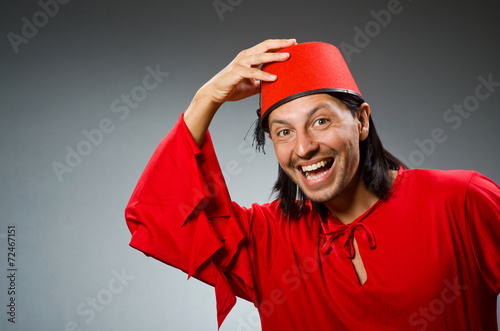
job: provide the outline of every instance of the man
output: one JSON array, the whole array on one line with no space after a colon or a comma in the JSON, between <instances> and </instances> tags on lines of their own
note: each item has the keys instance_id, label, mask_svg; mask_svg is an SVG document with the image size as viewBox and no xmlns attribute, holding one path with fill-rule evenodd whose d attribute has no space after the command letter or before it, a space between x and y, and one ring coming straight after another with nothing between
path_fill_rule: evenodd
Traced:
<instances>
[{"instance_id":1,"label":"man","mask_svg":"<svg viewBox=\"0 0 500 331\"><path fill-rule=\"evenodd\" d=\"M403 164L383 148L374 128L371 113L339 52L334 46L322 43L298 44L293 40L268 40L242 52L224 69L202 86L177 124L159 145L143 173L126 209L127 223L132 234L132 246L215 287L219 326L234 304L236 296L252 301L259 310L263 330L391 330L496 329L496 298L500 290L500 188L484 176L468 171L408 170ZM277 201L244 209L230 200L207 130L215 113L224 102L239 100L261 91L261 107L256 134L258 145L262 145L264 131L272 141L281 171L273 189L277 192Z\"/></svg>"}]
</instances>

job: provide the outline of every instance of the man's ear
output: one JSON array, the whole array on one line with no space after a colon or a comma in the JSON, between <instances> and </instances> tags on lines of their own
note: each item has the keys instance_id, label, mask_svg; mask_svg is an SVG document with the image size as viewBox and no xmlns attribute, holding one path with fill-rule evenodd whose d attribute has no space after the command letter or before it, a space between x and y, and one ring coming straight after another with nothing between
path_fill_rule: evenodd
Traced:
<instances>
[{"instance_id":1,"label":"man's ear","mask_svg":"<svg viewBox=\"0 0 500 331\"><path fill-rule=\"evenodd\" d=\"M356 112L356 117L358 121L359 141L363 141L368 137L369 129L370 105L366 103L362 103L361 105Z\"/></svg>"}]
</instances>

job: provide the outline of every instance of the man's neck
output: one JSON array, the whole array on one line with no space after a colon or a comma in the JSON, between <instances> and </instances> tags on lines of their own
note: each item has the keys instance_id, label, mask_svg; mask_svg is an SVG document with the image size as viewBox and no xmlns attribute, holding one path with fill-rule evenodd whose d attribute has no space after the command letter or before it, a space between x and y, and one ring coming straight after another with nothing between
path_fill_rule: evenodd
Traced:
<instances>
[{"instance_id":1,"label":"man's neck","mask_svg":"<svg viewBox=\"0 0 500 331\"><path fill-rule=\"evenodd\" d=\"M379 198L372 192L367 189L358 172L340 195L331 201L325 203L325 205L334 216L344 224L350 224L357 218L363 214L377 202ZM391 185L397 175L397 171L390 171Z\"/></svg>"}]
</instances>

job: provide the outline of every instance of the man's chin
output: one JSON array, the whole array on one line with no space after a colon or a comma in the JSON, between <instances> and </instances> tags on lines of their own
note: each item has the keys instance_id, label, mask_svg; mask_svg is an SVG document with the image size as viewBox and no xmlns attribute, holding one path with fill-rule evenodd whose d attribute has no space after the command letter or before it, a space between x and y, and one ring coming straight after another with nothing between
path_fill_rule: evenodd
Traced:
<instances>
[{"instance_id":1,"label":"man's chin","mask_svg":"<svg viewBox=\"0 0 500 331\"><path fill-rule=\"evenodd\" d=\"M316 188L316 190L312 189L305 183L303 178L299 175L294 178L288 172L288 177L293 181L305 196L309 200L316 203L325 203L330 201L334 199L337 195L331 188L331 186L329 190L326 185L321 188ZM299 178L296 177L301 177Z\"/></svg>"},{"instance_id":2,"label":"man's chin","mask_svg":"<svg viewBox=\"0 0 500 331\"><path fill-rule=\"evenodd\" d=\"M301 188L302 191L307 198L308 199L313 202L318 203L326 203L335 199L336 198L336 194L335 193L331 191L327 192L308 192L308 191Z\"/></svg>"},{"instance_id":3,"label":"man's chin","mask_svg":"<svg viewBox=\"0 0 500 331\"><path fill-rule=\"evenodd\" d=\"M326 197L318 198L312 197L314 198L308 197L308 199L312 202L318 203L320 204L324 203L323 204L333 200L333 199Z\"/></svg>"}]
</instances>

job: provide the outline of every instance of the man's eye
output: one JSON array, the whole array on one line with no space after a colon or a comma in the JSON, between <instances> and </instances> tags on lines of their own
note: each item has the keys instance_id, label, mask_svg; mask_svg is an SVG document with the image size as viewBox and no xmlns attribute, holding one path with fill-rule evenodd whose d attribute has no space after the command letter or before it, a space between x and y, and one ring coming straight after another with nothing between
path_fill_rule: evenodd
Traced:
<instances>
[{"instance_id":1,"label":"man's eye","mask_svg":"<svg viewBox=\"0 0 500 331\"><path fill-rule=\"evenodd\" d=\"M286 129L282 130L278 132L278 136L285 137L283 136L288 136L290 134L290 130Z\"/></svg>"},{"instance_id":2,"label":"man's eye","mask_svg":"<svg viewBox=\"0 0 500 331\"><path fill-rule=\"evenodd\" d=\"M323 118L316 120L315 123L316 125L320 125L321 126L326 124L327 122L327 120Z\"/></svg>"}]
</instances>

